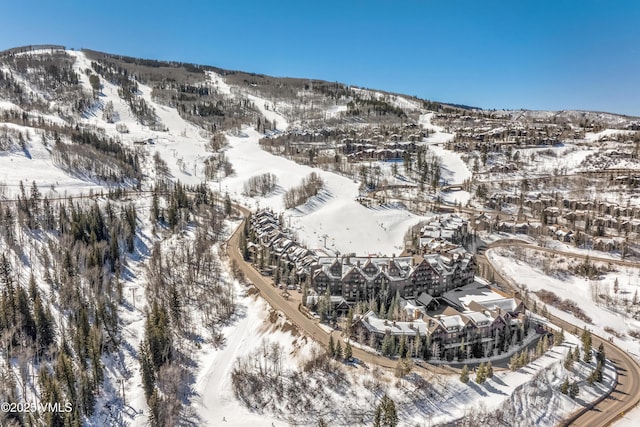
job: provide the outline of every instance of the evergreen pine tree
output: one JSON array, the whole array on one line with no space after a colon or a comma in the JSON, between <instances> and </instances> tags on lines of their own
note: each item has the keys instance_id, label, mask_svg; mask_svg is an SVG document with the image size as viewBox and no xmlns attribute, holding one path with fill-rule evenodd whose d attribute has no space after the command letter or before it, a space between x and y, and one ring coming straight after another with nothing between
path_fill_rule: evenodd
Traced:
<instances>
[{"instance_id":1,"label":"evergreen pine tree","mask_svg":"<svg viewBox=\"0 0 640 427\"><path fill-rule=\"evenodd\" d=\"M597 364L595 371L595 380L598 382L602 382L603 380L603 376L604 362L600 362L600 360Z\"/></svg>"},{"instance_id":2,"label":"evergreen pine tree","mask_svg":"<svg viewBox=\"0 0 640 427\"><path fill-rule=\"evenodd\" d=\"M150 217L153 222L157 221L161 218L160 217L159 196L158 195L157 189L155 186L152 195L152 202L151 213Z\"/></svg>"},{"instance_id":3,"label":"evergreen pine tree","mask_svg":"<svg viewBox=\"0 0 640 427\"><path fill-rule=\"evenodd\" d=\"M379 313L379 317L382 319L386 318L386 308L383 300L380 303Z\"/></svg>"},{"instance_id":4,"label":"evergreen pine tree","mask_svg":"<svg viewBox=\"0 0 640 427\"><path fill-rule=\"evenodd\" d=\"M599 347L598 345L598 350L596 354L596 359L598 362L599 363L604 363L605 359L605 352L603 343L600 343Z\"/></svg>"},{"instance_id":5,"label":"evergreen pine tree","mask_svg":"<svg viewBox=\"0 0 640 427\"><path fill-rule=\"evenodd\" d=\"M469 382L469 369L467 365L465 364L462 369L460 375L460 381L465 384Z\"/></svg>"},{"instance_id":6,"label":"evergreen pine tree","mask_svg":"<svg viewBox=\"0 0 640 427\"><path fill-rule=\"evenodd\" d=\"M146 342L143 342L140 351L140 355L141 373L143 388L147 402L151 397L155 388L155 374L153 364L148 350L148 346Z\"/></svg>"},{"instance_id":7,"label":"evergreen pine tree","mask_svg":"<svg viewBox=\"0 0 640 427\"><path fill-rule=\"evenodd\" d=\"M485 382L486 378L486 370L484 362L482 362L479 366L476 371L476 383L481 384Z\"/></svg>"},{"instance_id":8,"label":"evergreen pine tree","mask_svg":"<svg viewBox=\"0 0 640 427\"><path fill-rule=\"evenodd\" d=\"M416 330L416 333L413 344L414 356L414 357L418 358L421 353L422 349L422 340L420 334L418 330Z\"/></svg>"},{"instance_id":9,"label":"evergreen pine tree","mask_svg":"<svg viewBox=\"0 0 640 427\"><path fill-rule=\"evenodd\" d=\"M397 426L399 421L395 404L395 402L385 394L382 398L379 404L376 409L374 417L373 427L393 427Z\"/></svg>"},{"instance_id":10,"label":"evergreen pine tree","mask_svg":"<svg viewBox=\"0 0 640 427\"><path fill-rule=\"evenodd\" d=\"M30 274L29 281L29 299L34 302L37 295L38 295L38 291L36 282L35 277L32 269Z\"/></svg>"},{"instance_id":11,"label":"evergreen pine tree","mask_svg":"<svg viewBox=\"0 0 640 427\"><path fill-rule=\"evenodd\" d=\"M570 386L570 384L567 376L561 385L560 388L561 393L566 394L564 395L568 394Z\"/></svg>"},{"instance_id":12,"label":"evergreen pine tree","mask_svg":"<svg viewBox=\"0 0 640 427\"><path fill-rule=\"evenodd\" d=\"M354 316L354 312L352 307L350 307L347 313L345 332L346 337L351 337L352 329L352 325Z\"/></svg>"},{"instance_id":13,"label":"evergreen pine tree","mask_svg":"<svg viewBox=\"0 0 640 427\"><path fill-rule=\"evenodd\" d=\"M383 411L381 405L379 404L376 408L374 416L373 427L381 427L382 425L382 413Z\"/></svg>"},{"instance_id":14,"label":"evergreen pine tree","mask_svg":"<svg viewBox=\"0 0 640 427\"><path fill-rule=\"evenodd\" d=\"M570 348L565 358L564 364L564 368L567 370L569 370L572 368L574 360L573 357L574 359L573 353L571 348Z\"/></svg>"},{"instance_id":15,"label":"evergreen pine tree","mask_svg":"<svg viewBox=\"0 0 640 427\"><path fill-rule=\"evenodd\" d=\"M32 315L29 303L29 296L22 286L18 286L16 289L15 296L16 300L14 304L16 308L16 326L19 334L29 342L33 342L36 338L36 325Z\"/></svg>"},{"instance_id":16,"label":"evergreen pine tree","mask_svg":"<svg viewBox=\"0 0 640 427\"><path fill-rule=\"evenodd\" d=\"M328 352L329 350L329 356L333 358L334 357L336 352L335 343L332 335L330 335L329 342Z\"/></svg>"},{"instance_id":17,"label":"evergreen pine tree","mask_svg":"<svg viewBox=\"0 0 640 427\"><path fill-rule=\"evenodd\" d=\"M44 308L39 295L36 295L34 306L34 318L35 322L37 339L36 340L36 352L38 356L41 356L55 340L54 321L48 307Z\"/></svg>"},{"instance_id":18,"label":"evergreen pine tree","mask_svg":"<svg viewBox=\"0 0 640 427\"><path fill-rule=\"evenodd\" d=\"M577 382L575 380L573 383L572 381L569 391L569 396L574 399L576 398L579 392L579 387Z\"/></svg>"},{"instance_id":19,"label":"evergreen pine tree","mask_svg":"<svg viewBox=\"0 0 640 427\"><path fill-rule=\"evenodd\" d=\"M494 374L494 373L491 361L488 361L485 368L486 370L486 378L492 378Z\"/></svg>"},{"instance_id":20,"label":"evergreen pine tree","mask_svg":"<svg viewBox=\"0 0 640 427\"><path fill-rule=\"evenodd\" d=\"M382 341L382 346L381 350L383 355L389 357L393 356L395 353L395 342L394 337L390 334L389 330L386 330L385 333L384 337Z\"/></svg>"},{"instance_id":21,"label":"evergreen pine tree","mask_svg":"<svg viewBox=\"0 0 640 427\"><path fill-rule=\"evenodd\" d=\"M592 350L591 352L592 340L591 333L588 329L584 328L582 334L581 338L582 340L584 353L583 360L588 363L592 360Z\"/></svg>"},{"instance_id":22,"label":"evergreen pine tree","mask_svg":"<svg viewBox=\"0 0 640 427\"><path fill-rule=\"evenodd\" d=\"M342 360L343 356L343 352L342 347L340 340L339 339L335 349L335 354L334 356L336 360Z\"/></svg>"},{"instance_id":23,"label":"evergreen pine tree","mask_svg":"<svg viewBox=\"0 0 640 427\"><path fill-rule=\"evenodd\" d=\"M224 204L224 212L227 217L231 215L232 209L232 205L230 197L228 193L229 192L225 193Z\"/></svg>"},{"instance_id":24,"label":"evergreen pine tree","mask_svg":"<svg viewBox=\"0 0 640 427\"><path fill-rule=\"evenodd\" d=\"M347 341L345 346L344 355L344 360L347 361L347 362L351 360L352 356L352 348L349 342L350 341Z\"/></svg>"},{"instance_id":25,"label":"evergreen pine tree","mask_svg":"<svg viewBox=\"0 0 640 427\"><path fill-rule=\"evenodd\" d=\"M399 342L399 347L398 351L400 358L405 358L407 355L406 336L402 335Z\"/></svg>"},{"instance_id":26,"label":"evergreen pine tree","mask_svg":"<svg viewBox=\"0 0 640 427\"><path fill-rule=\"evenodd\" d=\"M393 427L397 426L398 422L398 417L396 408L395 403L392 399L385 395L383 398L384 404L384 410L383 425L387 427Z\"/></svg>"}]
</instances>

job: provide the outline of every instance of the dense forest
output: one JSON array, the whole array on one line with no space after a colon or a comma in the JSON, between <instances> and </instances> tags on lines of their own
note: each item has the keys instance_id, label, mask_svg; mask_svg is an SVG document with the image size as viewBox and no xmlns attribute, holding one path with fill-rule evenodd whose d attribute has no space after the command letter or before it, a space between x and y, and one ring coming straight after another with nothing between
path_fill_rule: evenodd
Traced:
<instances>
[{"instance_id":1,"label":"dense forest","mask_svg":"<svg viewBox=\"0 0 640 427\"><path fill-rule=\"evenodd\" d=\"M105 383L105 364L111 365L124 376L131 375L123 364L120 312L130 310L123 295L124 278L136 273L142 260L147 304L144 341L139 351L145 391L152 411L149 418L153 425L174 425L179 417L189 417L183 411L184 389L175 387L176 375L185 388L189 384L187 368L194 347L204 340L221 341L218 324L228 320L234 311L233 291L222 277L220 261L213 248L223 232L224 203L203 186L191 188L176 184L151 191L151 206L128 201L126 192L118 191L87 197L49 200L34 183L28 188L22 184L17 202L0 204L0 336L2 352L0 399L7 402L29 402L36 398L42 403L71 402L70 412L22 413L2 413L2 425L30 425L43 416L46 425L63 426L80 425L96 411L96 399L103 387L114 387ZM155 230L152 247L146 248L150 230L142 226L149 222ZM179 238L186 230L193 230L189 238Z\"/></svg>"}]
</instances>

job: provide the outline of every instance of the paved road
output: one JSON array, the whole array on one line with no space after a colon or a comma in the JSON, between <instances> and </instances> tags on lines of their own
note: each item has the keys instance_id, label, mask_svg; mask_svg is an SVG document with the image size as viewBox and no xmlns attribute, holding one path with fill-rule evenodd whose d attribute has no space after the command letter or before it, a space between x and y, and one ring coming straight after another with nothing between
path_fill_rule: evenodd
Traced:
<instances>
[{"instance_id":1,"label":"paved road","mask_svg":"<svg viewBox=\"0 0 640 427\"><path fill-rule=\"evenodd\" d=\"M294 300L287 300L281 295L282 291L274 286L272 280L263 276L250 264L245 262L239 250L239 239L243 229L244 223L250 211L240 205L233 205L237 210L241 211L245 218L242 223L231 236L227 245L227 252L231 260L235 260L247 279L260 291L260 295L275 309L281 311L302 332L327 348L330 334L324 329L320 327L317 321L306 316L298 308L299 302ZM353 346L353 357L365 362L385 368L392 369L396 367L397 361L368 352ZM424 364L414 366L414 370L425 373L432 373L450 374L456 371L449 368ZM332 331L335 343L340 337L340 331Z\"/></svg>"},{"instance_id":2,"label":"paved road","mask_svg":"<svg viewBox=\"0 0 640 427\"><path fill-rule=\"evenodd\" d=\"M637 405L640 400L640 366L625 352L613 344L595 335L592 340L595 348L602 342L604 344L607 357L614 365L618 374L618 381L616 387L611 394L600 401L571 415L562 425L593 426L606 426ZM248 263L244 261L238 248L239 238L249 210L238 205L233 205L246 217L230 238L226 248L230 259L235 260L247 279L255 285L264 299L275 309L283 312L300 331L326 347L329 341L330 334L320 327L316 321L309 318L299 311L297 301L287 301L280 294L280 290L273 286L272 281L264 277ZM394 370L397 362L393 360L353 347L353 356L367 363ZM581 255L559 251L547 248L540 248L521 241L497 241L489 247L514 246L527 246L532 248L565 256L586 257ZM495 279L502 285L515 289L515 285L510 279L503 276L487 258L479 256L479 260L493 270ZM450 369L426 365L416 366L415 370L427 373L453 373ZM638 266L638 263L627 261L612 260L590 256L591 260ZM551 321L567 330L572 330L575 326L551 315ZM339 339L339 332L332 332L335 340Z\"/></svg>"},{"instance_id":3,"label":"paved road","mask_svg":"<svg viewBox=\"0 0 640 427\"><path fill-rule=\"evenodd\" d=\"M603 342L606 356L615 366L618 376L616 387L609 396L604 396L600 401L585 408L579 410L569 416L561 425L566 426L570 425L581 426L607 426L640 403L640 367L636 361L623 350L606 340L593 334L593 347L597 348ZM495 280L501 285L514 289L518 287L510 278L503 275L501 271L494 266L487 257L479 256L478 260L493 271ZM497 241L489 247L524 246L530 246L534 249L550 252L569 257L585 258L586 256L544 248L539 248L520 241ZM548 318L555 324L569 331L573 330L576 326L565 321L551 314ZM628 266L630 262L589 256L593 260L598 261L622 263ZM639 263L631 263L636 267Z\"/></svg>"}]
</instances>

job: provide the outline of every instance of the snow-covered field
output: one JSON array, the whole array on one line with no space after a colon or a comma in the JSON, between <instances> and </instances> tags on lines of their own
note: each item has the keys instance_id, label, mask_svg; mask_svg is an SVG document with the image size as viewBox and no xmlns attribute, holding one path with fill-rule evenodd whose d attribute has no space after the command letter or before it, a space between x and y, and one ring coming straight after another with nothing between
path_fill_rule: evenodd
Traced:
<instances>
[{"instance_id":1,"label":"snow-covered field","mask_svg":"<svg viewBox=\"0 0 640 427\"><path fill-rule=\"evenodd\" d=\"M454 138L454 134L445 132L445 129L441 126L436 125L431 122L432 118L435 113L430 113L422 114L419 119L419 123L423 129L429 129L430 133L429 138L426 139L426 144L433 145L438 144L442 144L451 140ZM435 133L431 132L435 130Z\"/></svg>"},{"instance_id":2,"label":"snow-covered field","mask_svg":"<svg viewBox=\"0 0 640 427\"><path fill-rule=\"evenodd\" d=\"M621 300L626 297L630 301L640 289L639 271L635 268L619 267L617 272L606 273L600 280L591 280L568 273L560 275L548 275L535 266L543 261L534 261L537 255L528 254L527 262L516 259L507 250L501 249L488 250L487 255L496 266L509 277L513 278L518 285L524 286L531 291L545 290L550 291L562 298L574 301L585 312L592 318L593 324L585 326L585 322L568 313L550 306L547 307L550 313L580 327L586 326L595 333L604 337L611 337L618 346L640 359L640 342L628 336L629 331L640 331L640 322L613 310L594 303L593 293L613 295ZM621 337L617 337L606 331L605 327L611 328L618 333L625 334ZM615 293L614 284L617 279L619 290Z\"/></svg>"},{"instance_id":3,"label":"snow-covered field","mask_svg":"<svg viewBox=\"0 0 640 427\"><path fill-rule=\"evenodd\" d=\"M300 184L303 178L314 172L321 176L325 183L325 189L305 205L286 211L287 225L295 230L300 242L312 248L323 247L326 234L327 248L345 253L354 252L361 254L377 253L390 255L394 253L399 254L403 248L403 237L408 228L424 218L412 214L402 209L386 208L369 209L356 202L359 184L345 177L318 169L298 164L290 160L263 151L258 144L259 134L251 129L244 129L245 137L230 136L226 156L233 164L237 174L222 181L222 189L229 192L233 198L252 208L273 208L276 212L284 210L283 192ZM243 195L244 184L249 177L271 172L277 176L280 190L271 195L258 198L249 198Z\"/></svg>"},{"instance_id":4,"label":"snow-covered field","mask_svg":"<svg viewBox=\"0 0 640 427\"><path fill-rule=\"evenodd\" d=\"M99 184L90 182L80 177L71 176L61 169L54 165L51 154L51 145L54 141L47 141L47 146L42 142L42 138L34 132L32 128L5 122L2 126L21 132L25 137L25 149L6 152L0 152L0 185L5 187L5 197L12 198L19 194L19 184L21 180L27 190L34 181L42 193L50 197L62 197L82 193L88 193L90 189L97 190L103 187Z\"/></svg>"},{"instance_id":5,"label":"snow-covered field","mask_svg":"<svg viewBox=\"0 0 640 427\"><path fill-rule=\"evenodd\" d=\"M446 133L442 127L431 123L434 113L428 113L420 116L419 123L422 128L431 132L428 138L424 142L428 147L430 151L440 158L441 162L441 180L449 185L456 184L462 184L465 180L470 179L472 174L458 152L451 151L443 148L442 144L447 142L453 139L454 135L450 133ZM441 197L444 202L454 204L460 204L465 205L469 200L471 196L470 192L458 190L460 191L442 192Z\"/></svg>"},{"instance_id":6,"label":"snow-covered field","mask_svg":"<svg viewBox=\"0 0 640 427\"><path fill-rule=\"evenodd\" d=\"M226 421L232 426L268 425L287 426L288 422L270 416L257 410L251 410L240 403L234 395L231 383L231 373L235 362L238 357L244 356L261 346L263 342L282 345L286 350L283 363L286 366L295 366L308 355L310 348L317 345L300 336L296 337L282 330L283 320L281 316L273 325L269 320L270 308L266 302L254 294L253 296L247 294L248 287L236 284L238 292L236 319L222 331L225 336L225 343L221 349L206 348L197 355L200 367L194 388L196 393L195 406L199 419L198 425L217 426Z\"/></svg>"},{"instance_id":7,"label":"snow-covered field","mask_svg":"<svg viewBox=\"0 0 640 427\"><path fill-rule=\"evenodd\" d=\"M235 167L235 175L222 180L223 191L228 191L233 198L252 208L273 208L276 212L285 210L282 195L287 190L300 184L303 178L314 172L322 177L326 185L323 191L304 205L287 211L285 215L287 219L287 225L294 229L300 242L311 248L322 248L325 242L328 249L342 253L354 252L358 254L399 254L403 248L403 235L410 227L424 218L394 207L366 208L356 201L359 183L343 176L298 164L290 160L263 151L257 142L260 136L255 130L248 128L243 130L243 136L228 136L229 146L225 154ZM266 197L250 198L242 195L244 184L250 177L271 172L278 177L279 190ZM263 112L285 129L288 124L286 120L270 109ZM253 102L261 109L269 103L252 95Z\"/></svg>"}]
</instances>

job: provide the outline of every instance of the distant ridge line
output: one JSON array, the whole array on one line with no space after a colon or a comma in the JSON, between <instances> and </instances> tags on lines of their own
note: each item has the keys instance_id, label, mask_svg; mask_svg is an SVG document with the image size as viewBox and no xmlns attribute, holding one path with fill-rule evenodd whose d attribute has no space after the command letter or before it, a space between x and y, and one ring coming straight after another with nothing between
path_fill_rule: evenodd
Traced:
<instances>
[{"instance_id":1,"label":"distant ridge line","mask_svg":"<svg viewBox=\"0 0 640 427\"><path fill-rule=\"evenodd\" d=\"M60 45L46 44L40 45L29 45L7 49L7 50L0 51L0 56L6 56L14 54L28 52L38 50L45 50L49 49L53 51L56 50L66 50L65 46Z\"/></svg>"}]
</instances>

